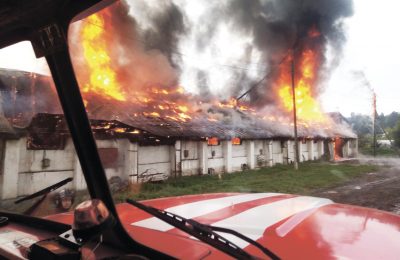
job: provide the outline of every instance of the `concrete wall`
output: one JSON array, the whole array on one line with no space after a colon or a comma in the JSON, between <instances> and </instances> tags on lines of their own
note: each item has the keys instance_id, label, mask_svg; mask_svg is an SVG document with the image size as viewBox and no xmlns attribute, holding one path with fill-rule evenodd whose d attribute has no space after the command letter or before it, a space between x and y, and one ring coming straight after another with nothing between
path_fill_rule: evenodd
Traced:
<instances>
[{"instance_id":1,"label":"concrete wall","mask_svg":"<svg viewBox=\"0 0 400 260\"><path fill-rule=\"evenodd\" d=\"M171 165L170 146L166 145L161 145L159 146L139 146L138 153L138 171L139 177L141 174L152 173L158 173L170 175L171 173Z\"/></svg>"},{"instance_id":2,"label":"concrete wall","mask_svg":"<svg viewBox=\"0 0 400 260\"><path fill-rule=\"evenodd\" d=\"M181 141L181 149L180 153L181 157L181 168L182 174L183 176L190 175L194 175L199 173L200 164L199 163L199 154L202 152L199 148L199 142L195 141Z\"/></svg>"},{"instance_id":3,"label":"concrete wall","mask_svg":"<svg viewBox=\"0 0 400 260\"><path fill-rule=\"evenodd\" d=\"M65 147L63 150L26 150L26 138L21 138L22 145L20 148L19 173L23 173L32 172L32 173L45 171L49 172L58 171L73 171L74 167L75 153L74 147L71 139L67 139ZM46 160L48 162L48 166L43 165L43 160Z\"/></svg>"},{"instance_id":4,"label":"concrete wall","mask_svg":"<svg viewBox=\"0 0 400 260\"><path fill-rule=\"evenodd\" d=\"M288 140L287 142L286 140L287 151L288 151L287 155L287 159L286 162L290 164L294 162L295 160L295 142L292 140Z\"/></svg>"},{"instance_id":5,"label":"concrete wall","mask_svg":"<svg viewBox=\"0 0 400 260\"><path fill-rule=\"evenodd\" d=\"M55 171L49 172L45 171L32 173L19 173L18 184L18 196L22 196L31 194L49 186L70 177L73 177L74 173L71 169L71 171ZM73 188L73 183L71 182L62 187L64 188Z\"/></svg>"},{"instance_id":6,"label":"concrete wall","mask_svg":"<svg viewBox=\"0 0 400 260\"><path fill-rule=\"evenodd\" d=\"M308 161L309 159L309 141L307 140L304 141L300 140L299 143L299 152L300 162Z\"/></svg>"},{"instance_id":7,"label":"concrete wall","mask_svg":"<svg viewBox=\"0 0 400 260\"><path fill-rule=\"evenodd\" d=\"M4 171L0 179L0 195L2 199L9 199L30 194L60 181L71 176L75 179L64 187L80 190L86 189L86 183L71 139L67 139L64 149L58 150L28 150L26 144L26 138L21 138L17 140L5 140ZM133 144L128 141L123 139L115 140L96 140L98 148L113 148L118 149L118 153L117 160L113 167L105 167L105 171L108 179L114 176L118 176L123 179L127 179L131 176L137 174L138 167L137 160L137 144ZM165 158L158 156L169 164L169 158Z\"/></svg>"},{"instance_id":8,"label":"concrete wall","mask_svg":"<svg viewBox=\"0 0 400 260\"><path fill-rule=\"evenodd\" d=\"M249 141L241 141L243 142L239 145L232 145L232 171L238 171L242 170L244 165L246 165L246 167L249 167L249 164L247 154L247 144L251 142Z\"/></svg>"},{"instance_id":9,"label":"concrete wall","mask_svg":"<svg viewBox=\"0 0 400 260\"><path fill-rule=\"evenodd\" d=\"M118 176L131 182L137 182L139 174L148 173L158 173L170 176L208 174L211 169L216 173L240 171L244 164L250 169L294 162L294 140L281 141L277 140L243 140L241 145L233 145L230 140L222 141L218 146L208 146L206 141L176 141L175 145L142 146L124 139L111 140L97 140L97 146L101 149L118 149L117 161L110 167L106 167L105 171L108 179L114 176ZM68 177L73 177L74 181L67 186L80 190L86 189L86 185L79 162L72 143L71 138L67 140L64 150L26 150L26 138L21 138L17 140L4 140L4 152L3 173L0 177L0 198L9 199L30 194ZM304 143L299 143L300 161L319 159L323 156L325 151L333 149L333 143L329 142L325 150L323 140L308 140ZM357 155L357 140L349 140L343 147L344 155L350 157Z\"/></svg>"},{"instance_id":10,"label":"concrete wall","mask_svg":"<svg viewBox=\"0 0 400 260\"><path fill-rule=\"evenodd\" d=\"M214 146L207 146L208 165L208 169L212 168L213 170L214 168L215 173L219 173L224 172L225 169L224 158L222 143L220 145Z\"/></svg>"},{"instance_id":11,"label":"concrete wall","mask_svg":"<svg viewBox=\"0 0 400 260\"><path fill-rule=\"evenodd\" d=\"M318 140L317 144L318 158L319 159L320 159L325 155L324 142L323 140Z\"/></svg>"},{"instance_id":12,"label":"concrete wall","mask_svg":"<svg viewBox=\"0 0 400 260\"><path fill-rule=\"evenodd\" d=\"M118 160L115 167L110 168L103 165L104 168L106 173L107 179L109 179L114 176L124 177L123 176L122 161L121 157L122 157L125 151L124 147L120 147L118 142L119 141L115 140L110 139L112 140L96 140L97 148L117 148L118 150Z\"/></svg>"},{"instance_id":13,"label":"concrete wall","mask_svg":"<svg viewBox=\"0 0 400 260\"><path fill-rule=\"evenodd\" d=\"M1 191L1 199L7 199L16 198L18 195L18 183L19 171L20 151L24 148L24 144L26 148L26 142L24 143L22 139L17 140L5 140L5 151L3 167L4 168L2 176Z\"/></svg>"},{"instance_id":14,"label":"concrete wall","mask_svg":"<svg viewBox=\"0 0 400 260\"><path fill-rule=\"evenodd\" d=\"M74 170L75 158L73 145L71 140L67 140L66 145L64 150L26 150L26 138L22 138L17 140L6 140L5 143L4 169L1 186L1 199L8 199L30 194L66 178L74 176ZM66 185L72 187L73 184Z\"/></svg>"},{"instance_id":15,"label":"concrete wall","mask_svg":"<svg viewBox=\"0 0 400 260\"><path fill-rule=\"evenodd\" d=\"M272 155L273 165L278 164L283 164L284 162L284 157L283 153L284 151L284 146L282 146L282 142L280 141L272 141Z\"/></svg>"},{"instance_id":16,"label":"concrete wall","mask_svg":"<svg viewBox=\"0 0 400 260\"><path fill-rule=\"evenodd\" d=\"M318 141L313 141L313 154L314 158L312 159L317 160L321 158L319 157L323 156L319 154L319 148Z\"/></svg>"},{"instance_id":17,"label":"concrete wall","mask_svg":"<svg viewBox=\"0 0 400 260\"><path fill-rule=\"evenodd\" d=\"M255 140L254 143L254 149L255 163L255 167L257 168L266 166L266 152L264 148L264 140Z\"/></svg>"}]
</instances>

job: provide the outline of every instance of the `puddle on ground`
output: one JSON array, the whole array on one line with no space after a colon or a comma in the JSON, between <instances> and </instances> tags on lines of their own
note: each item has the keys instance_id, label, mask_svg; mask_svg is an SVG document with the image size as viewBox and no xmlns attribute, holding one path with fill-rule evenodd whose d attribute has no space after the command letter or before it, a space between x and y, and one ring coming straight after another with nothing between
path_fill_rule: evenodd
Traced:
<instances>
[{"instance_id":1,"label":"puddle on ground","mask_svg":"<svg viewBox=\"0 0 400 260\"><path fill-rule=\"evenodd\" d=\"M332 194L337 194L338 192L334 190L330 190L323 193Z\"/></svg>"},{"instance_id":2,"label":"puddle on ground","mask_svg":"<svg viewBox=\"0 0 400 260\"><path fill-rule=\"evenodd\" d=\"M400 203L399 203L395 204L395 206L391 209L391 213L392 212L396 214L400 215Z\"/></svg>"}]
</instances>

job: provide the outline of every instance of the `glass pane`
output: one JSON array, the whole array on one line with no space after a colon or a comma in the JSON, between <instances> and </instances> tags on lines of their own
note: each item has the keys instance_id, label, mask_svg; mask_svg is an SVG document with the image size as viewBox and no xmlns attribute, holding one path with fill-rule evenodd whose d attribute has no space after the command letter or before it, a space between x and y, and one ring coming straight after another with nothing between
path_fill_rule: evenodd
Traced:
<instances>
[{"instance_id":1,"label":"glass pane","mask_svg":"<svg viewBox=\"0 0 400 260\"><path fill-rule=\"evenodd\" d=\"M68 126L66 124L55 88L44 58L36 60L30 42L22 42L0 50L0 179L0 207L4 210L37 216L45 216L70 210L87 196L86 186L69 132ZM40 196L15 204L14 202L68 178L74 178L71 182L67 183L46 196Z\"/></svg>"},{"instance_id":2,"label":"glass pane","mask_svg":"<svg viewBox=\"0 0 400 260\"><path fill-rule=\"evenodd\" d=\"M270 13L265 6L260 6L261 17L266 20L266 29L255 27L248 31L239 16L229 17L222 14L242 10L232 2L215 3L180 1L155 1L133 0L129 1L119 1L96 13L70 25L68 37L74 67L105 170L113 192L119 200L129 197L149 198L194 193L227 191L238 192L271 190L253 186L250 179L227 188L223 185L212 188L205 182L196 187L197 179L179 177L198 175L207 175L211 181L220 180L224 174L260 170L277 165L284 165L285 169L292 169L295 163L345 159L357 156L357 136L341 113L326 113L320 97L324 74L335 60L328 59L334 39L325 39L325 29L318 19L313 23L304 20L304 27L299 28L303 36L293 51L294 38L288 36L295 33L296 24L277 26L273 21L276 14ZM347 14L342 14L332 18L340 25ZM296 128L294 128L293 101L297 109ZM331 29L340 34L345 32L331 24ZM180 180L192 188L182 189L179 185ZM296 100L293 100L292 78L295 90ZM166 189L166 193L158 193L153 190ZM243 15L253 15L246 8ZM264 39L269 34L274 41ZM283 192L295 192L294 188ZM165 184L151 184L165 181Z\"/></svg>"}]
</instances>

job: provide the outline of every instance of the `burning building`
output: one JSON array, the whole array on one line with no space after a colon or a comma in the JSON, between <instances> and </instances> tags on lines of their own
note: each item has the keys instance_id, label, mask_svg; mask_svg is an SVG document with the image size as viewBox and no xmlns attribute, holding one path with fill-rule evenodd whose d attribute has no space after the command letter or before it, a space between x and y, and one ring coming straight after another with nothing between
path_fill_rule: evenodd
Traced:
<instances>
[{"instance_id":1,"label":"burning building","mask_svg":"<svg viewBox=\"0 0 400 260\"><path fill-rule=\"evenodd\" d=\"M190 16L184 17L184 13L172 0L160 10L152 12L154 23L144 28L137 28L141 23L132 16L126 2L122 1L71 25L68 36L72 58L74 67L102 161L108 178L117 177L134 183L186 175L224 173L280 164L291 164L295 159L293 125L293 88L296 100L298 136L299 140L298 152L300 162L324 158L331 160L357 156L357 137L340 115L323 113L318 98L324 78L338 61L334 58L327 62L326 54L329 48L332 57L339 57L343 39L342 20L351 15L351 1L284 1L272 0L267 4L256 1L237 0L218 5L210 4L210 13L222 14L204 26L207 31L186 30ZM0 110L0 147L2 170L0 182L2 198L11 198L31 193L66 177L74 177L73 187L79 190L85 187L79 163L50 78L42 75L18 71L0 70L1 105ZM260 69L270 71L265 75L251 75L247 69L240 73L230 72L228 83L222 86L226 90L218 94L212 93L211 76L213 68L194 69L195 73L185 73L188 68L184 56L177 58L178 39L186 32L193 33L198 49L214 39L218 28L237 31L245 39L253 39L241 49L246 50L240 59L252 64L251 56L261 60ZM199 94L189 93L180 84L185 84L184 75L195 75ZM240 95L250 88L246 95ZM146 0L140 8L145 8Z\"/></svg>"},{"instance_id":2,"label":"burning building","mask_svg":"<svg viewBox=\"0 0 400 260\"><path fill-rule=\"evenodd\" d=\"M201 104L207 108L187 115L192 119L174 118L179 115L161 116L162 110L156 114L152 111L133 114L129 121L122 122L117 119L92 119L91 124L104 168L109 179L116 176L134 183L189 175L223 173L273 166L277 164L291 164L294 159L294 144L292 126L275 118L262 118L246 108L226 102L215 104ZM65 178L74 177L71 187L78 190L86 188L82 173L64 117L60 113L59 107L46 105L42 98L53 100L57 98L51 87L50 78L37 74L8 70L0 70L1 104L1 130L0 148L2 169L1 176L1 197L5 199L26 195ZM299 149L300 161L318 160L323 157L333 160L339 156L344 158L357 156L357 137L339 114L333 114L328 118L333 118L334 127L316 128L303 124L299 124ZM96 113L106 114L108 110L98 107Z\"/></svg>"}]
</instances>

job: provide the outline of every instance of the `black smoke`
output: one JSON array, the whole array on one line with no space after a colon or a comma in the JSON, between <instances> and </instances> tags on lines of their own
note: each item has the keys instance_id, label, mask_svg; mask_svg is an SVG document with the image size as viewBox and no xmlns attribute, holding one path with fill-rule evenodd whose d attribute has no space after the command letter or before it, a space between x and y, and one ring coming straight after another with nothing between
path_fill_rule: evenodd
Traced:
<instances>
[{"instance_id":1,"label":"black smoke","mask_svg":"<svg viewBox=\"0 0 400 260\"><path fill-rule=\"evenodd\" d=\"M151 28L147 30L143 33L144 37L145 44L147 49L153 49L160 50L163 54L167 56L169 61L175 68L179 68L179 54L178 45L180 37L185 33L187 29L184 20L184 16L178 6L172 2L168 0L168 4L164 6L163 11L155 14L150 14L150 19L152 24Z\"/></svg>"},{"instance_id":2,"label":"black smoke","mask_svg":"<svg viewBox=\"0 0 400 260\"><path fill-rule=\"evenodd\" d=\"M329 44L333 53L333 59L327 65L325 57L321 57L321 69L330 71L337 65L341 57L344 44L346 40L344 25L344 19L353 15L353 5L352 0L231 0L223 4L214 6L207 14L210 18L209 22L201 25L205 30L200 30L196 38L200 51L213 42L216 28L219 23L226 23L235 34L252 37L253 48L258 50L262 53L264 66L260 64L260 69L265 68L267 72L274 70L291 49L295 47L298 49L311 44L325 55ZM248 75L247 70L232 72L232 79L238 79L236 85L229 88L229 95L239 95L248 89L256 80ZM261 89L257 89L256 94L249 95L258 98L261 96L267 96L263 102L268 102L268 92L272 91L266 79ZM309 41L307 34L313 26L322 34L317 40ZM320 75L329 75L328 71L320 71ZM265 76L260 73L259 78Z\"/></svg>"}]
</instances>

